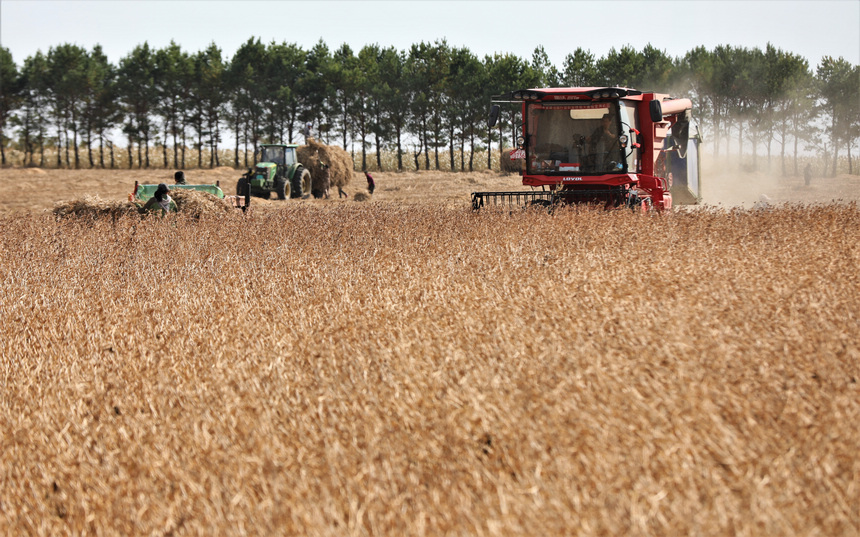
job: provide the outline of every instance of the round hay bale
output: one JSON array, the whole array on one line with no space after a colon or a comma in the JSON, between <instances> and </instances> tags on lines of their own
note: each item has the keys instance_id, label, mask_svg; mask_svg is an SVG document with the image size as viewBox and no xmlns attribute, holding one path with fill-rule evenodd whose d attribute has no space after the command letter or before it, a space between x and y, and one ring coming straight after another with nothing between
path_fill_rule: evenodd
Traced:
<instances>
[{"instance_id":1,"label":"round hay bale","mask_svg":"<svg viewBox=\"0 0 860 537\"><path fill-rule=\"evenodd\" d=\"M68 201L64 201L56 203L52 213L58 217L84 217L93 219L108 218L116 219L123 216L139 214L138 208L134 203L127 201L113 201L103 200L97 196L87 195L79 199Z\"/></svg>"},{"instance_id":2,"label":"round hay bale","mask_svg":"<svg viewBox=\"0 0 860 537\"><path fill-rule=\"evenodd\" d=\"M356 192L353 197L354 201L363 202L368 200L371 199L371 195L369 193L365 192Z\"/></svg>"},{"instance_id":3,"label":"round hay bale","mask_svg":"<svg viewBox=\"0 0 860 537\"><path fill-rule=\"evenodd\" d=\"M351 181L353 169L353 162L349 153L338 146L330 146L323 144L312 138L308 138L307 145L298 146L297 151L299 162L312 173L312 189L321 189L322 169L320 163L322 162L330 166L330 173L331 187L343 187L348 185Z\"/></svg>"},{"instance_id":4,"label":"round hay bale","mask_svg":"<svg viewBox=\"0 0 860 537\"><path fill-rule=\"evenodd\" d=\"M507 173L518 172L523 169L524 159L519 159L511 160L510 156L513 149L507 149L503 151L500 166L501 171Z\"/></svg>"},{"instance_id":5,"label":"round hay bale","mask_svg":"<svg viewBox=\"0 0 860 537\"><path fill-rule=\"evenodd\" d=\"M217 216L232 212L235 210L230 203L224 200L206 192L188 189L173 189L169 194L176 204L178 212L195 218Z\"/></svg>"}]
</instances>

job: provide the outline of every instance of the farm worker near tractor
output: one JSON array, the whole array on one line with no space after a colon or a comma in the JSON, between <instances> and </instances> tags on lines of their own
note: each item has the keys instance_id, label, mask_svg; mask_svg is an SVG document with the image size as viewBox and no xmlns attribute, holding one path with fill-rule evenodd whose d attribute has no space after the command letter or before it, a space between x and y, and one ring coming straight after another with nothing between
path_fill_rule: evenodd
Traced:
<instances>
[{"instance_id":1,"label":"farm worker near tractor","mask_svg":"<svg viewBox=\"0 0 860 537\"><path fill-rule=\"evenodd\" d=\"M369 172L365 171L365 174L368 186L368 192L372 195L375 189L375 183L373 178Z\"/></svg>"},{"instance_id":2,"label":"farm worker near tractor","mask_svg":"<svg viewBox=\"0 0 860 537\"><path fill-rule=\"evenodd\" d=\"M146 211L152 208L159 207L162 209L162 215L163 215L170 211L170 205L172 200L168 194L168 188L166 184L162 183L158 185L158 186L152 198L149 199L141 210Z\"/></svg>"},{"instance_id":3,"label":"farm worker near tractor","mask_svg":"<svg viewBox=\"0 0 860 537\"><path fill-rule=\"evenodd\" d=\"M325 199L329 199L330 197L329 193L331 185L330 166L320 161L320 165L322 170L322 184L323 194Z\"/></svg>"},{"instance_id":4,"label":"farm worker near tractor","mask_svg":"<svg viewBox=\"0 0 860 537\"><path fill-rule=\"evenodd\" d=\"M179 171L175 172L174 176L175 182L175 184L179 185L183 185L187 184L185 178L184 171Z\"/></svg>"}]
</instances>

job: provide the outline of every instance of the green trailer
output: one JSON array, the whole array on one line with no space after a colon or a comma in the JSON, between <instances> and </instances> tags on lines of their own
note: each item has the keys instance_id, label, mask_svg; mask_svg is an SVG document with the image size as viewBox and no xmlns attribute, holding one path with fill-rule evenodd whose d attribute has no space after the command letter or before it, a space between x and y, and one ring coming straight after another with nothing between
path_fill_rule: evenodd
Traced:
<instances>
[{"instance_id":1,"label":"green trailer","mask_svg":"<svg viewBox=\"0 0 860 537\"><path fill-rule=\"evenodd\" d=\"M241 208L244 212L250 204L250 200L248 196L226 196L220 186L220 182L213 184L179 184L167 185L169 191L182 190L193 190L208 193L220 199L225 199L231 203L235 208ZM154 195L158 185L156 184L141 184L135 182L134 191L129 196L129 200L142 205L149 201ZM175 202L171 200L170 211L176 211L177 209Z\"/></svg>"}]
</instances>

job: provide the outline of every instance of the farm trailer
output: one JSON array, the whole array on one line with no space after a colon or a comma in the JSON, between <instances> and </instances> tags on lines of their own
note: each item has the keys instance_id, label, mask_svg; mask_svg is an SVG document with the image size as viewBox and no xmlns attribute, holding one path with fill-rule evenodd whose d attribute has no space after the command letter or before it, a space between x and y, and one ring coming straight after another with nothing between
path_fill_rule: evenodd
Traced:
<instances>
[{"instance_id":1,"label":"farm trailer","mask_svg":"<svg viewBox=\"0 0 860 537\"><path fill-rule=\"evenodd\" d=\"M220 180L214 184L173 184L167 185L169 190L191 190L205 192L217 198L227 200L233 207L246 211L250 206L250 193L246 190L243 195L231 196L225 196L220 186ZM133 191L129 196L129 201L143 205L153 197L158 187L158 184L139 184L136 180ZM171 211L176 211L177 209L175 202L171 201Z\"/></svg>"},{"instance_id":2,"label":"farm trailer","mask_svg":"<svg viewBox=\"0 0 860 537\"><path fill-rule=\"evenodd\" d=\"M501 111L499 103L521 103L522 131L517 140L517 149L511 153L511 159L522 159L522 185L534 187L532 191L476 192L472 194L473 209L478 209L488 204L512 204L553 206L557 204L591 203L610 208L625 206L635 209L671 209L674 201L680 204L696 204L701 202L699 151L700 138L698 128L691 115L692 103L688 98L675 99L665 94L647 93L627 88L574 87L521 90L493 97L488 124L495 127Z\"/></svg>"}]
</instances>

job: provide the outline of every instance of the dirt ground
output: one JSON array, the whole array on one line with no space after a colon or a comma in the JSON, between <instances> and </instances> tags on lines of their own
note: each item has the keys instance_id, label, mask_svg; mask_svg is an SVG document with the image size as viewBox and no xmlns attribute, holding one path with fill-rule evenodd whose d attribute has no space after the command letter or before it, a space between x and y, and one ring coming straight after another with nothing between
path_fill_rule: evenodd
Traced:
<instances>
[{"instance_id":1,"label":"dirt ground","mask_svg":"<svg viewBox=\"0 0 860 537\"><path fill-rule=\"evenodd\" d=\"M0 168L0 214L29 211L38 212L52 209L57 202L77 199L87 195L96 195L106 200L124 200L133 189L135 180L144 183L172 183L174 170L65 170L31 168ZM780 177L778 173L736 173L711 162L703 167L703 183L704 202L709 205L738 206L750 207L765 199L769 204L792 203L816 203L860 201L860 176L842 175L832 178L815 177L809 187L804 185L802 177ZM371 200L382 202L413 203L431 203L452 206L468 206L472 191L525 190L518 175L486 171L457 173L431 171L373 172L376 188ZM210 170L190 170L185 173L189 183L210 184L218 182L227 194L233 194L240 172L229 167L220 167ZM330 200L310 200L303 203L348 203L358 193L366 193L366 183L363 174L355 173L352 182L344 190L351 197L339 200L335 188ZM253 199L254 207L277 207L281 201Z\"/></svg>"}]
</instances>

